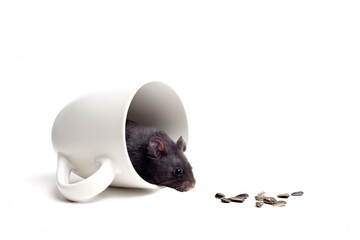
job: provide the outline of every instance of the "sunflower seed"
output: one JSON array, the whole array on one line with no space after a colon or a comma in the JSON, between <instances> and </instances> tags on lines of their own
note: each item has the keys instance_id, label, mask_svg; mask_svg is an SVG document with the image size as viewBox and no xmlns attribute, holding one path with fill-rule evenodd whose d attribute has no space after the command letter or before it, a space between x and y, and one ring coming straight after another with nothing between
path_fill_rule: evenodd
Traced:
<instances>
[{"instance_id":1,"label":"sunflower seed","mask_svg":"<svg viewBox=\"0 0 360 240\"><path fill-rule=\"evenodd\" d=\"M289 194L288 193L285 193L277 195L278 198L288 198L289 196Z\"/></svg>"},{"instance_id":2,"label":"sunflower seed","mask_svg":"<svg viewBox=\"0 0 360 240\"><path fill-rule=\"evenodd\" d=\"M271 197L265 197L263 200L264 203L266 204L270 204L271 205L277 202L277 200L275 198Z\"/></svg>"},{"instance_id":3,"label":"sunflower seed","mask_svg":"<svg viewBox=\"0 0 360 240\"><path fill-rule=\"evenodd\" d=\"M232 201L227 198L223 197L222 197L221 200L223 203L229 203Z\"/></svg>"},{"instance_id":4,"label":"sunflower seed","mask_svg":"<svg viewBox=\"0 0 360 240\"><path fill-rule=\"evenodd\" d=\"M238 197L245 198L245 199L249 197L250 196L246 193L243 193L235 196Z\"/></svg>"},{"instance_id":5,"label":"sunflower seed","mask_svg":"<svg viewBox=\"0 0 360 240\"><path fill-rule=\"evenodd\" d=\"M262 207L264 203L262 202L256 202L256 207L261 208Z\"/></svg>"},{"instance_id":6,"label":"sunflower seed","mask_svg":"<svg viewBox=\"0 0 360 240\"><path fill-rule=\"evenodd\" d=\"M225 197L226 196L222 193L216 193L215 198L219 198L218 199Z\"/></svg>"},{"instance_id":7,"label":"sunflower seed","mask_svg":"<svg viewBox=\"0 0 360 240\"><path fill-rule=\"evenodd\" d=\"M264 196L266 192L263 191L257 194L259 196Z\"/></svg>"},{"instance_id":8,"label":"sunflower seed","mask_svg":"<svg viewBox=\"0 0 360 240\"><path fill-rule=\"evenodd\" d=\"M266 198L266 196L255 196L255 200L259 201L263 201L264 198Z\"/></svg>"},{"instance_id":9,"label":"sunflower seed","mask_svg":"<svg viewBox=\"0 0 360 240\"><path fill-rule=\"evenodd\" d=\"M242 202L240 203L244 202L245 198L237 197L232 197L227 199L231 200L229 201L236 202Z\"/></svg>"},{"instance_id":10,"label":"sunflower seed","mask_svg":"<svg viewBox=\"0 0 360 240\"><path fill-rule=\"evenodd\" d=\"M281 207L286 206L286 201L278 201L274 203L273 202L272 206L277 207Z\"/></svg>"},{"instance_id":11,"label":"sunflower seed","mask_svg":"<svg viewBox=\"0 0 360 240\"><path fill-rule=\"evenodd\" d=\"M290 195L295 196L302 196L304 193L301 191L297 191L299 192L294 192Z\"/></svg>"},{"instance_id":12,"label":"sunflower seed","mask_svg":"<svg viewBox=\"0 0 360 240\"><path fill-rule=\"evenodd\" d=\"M265 192L262 192L258 193L255 197L256 200L261 201L265 198L267 198L263 195L265 195Z\"/></svg>"}]
</instances>

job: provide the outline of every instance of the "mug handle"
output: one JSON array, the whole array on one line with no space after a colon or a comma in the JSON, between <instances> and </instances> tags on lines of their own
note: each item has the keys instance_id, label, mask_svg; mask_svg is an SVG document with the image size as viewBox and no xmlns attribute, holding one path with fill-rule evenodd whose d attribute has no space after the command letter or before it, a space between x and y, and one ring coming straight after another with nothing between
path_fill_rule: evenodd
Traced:
<instances>
[{"instance_id":1,"label":"mug handle","mask_svg":"<svg viewBox=\"0 0 360 240\"><path fill-rule=\"evenodd\" d=\"M115 171L114 171L111 159L104 157L100 157L95 160L101 164L99 169L93 174L87 178L79 182L73 183L69 183L70 174L72 170L69 164L68 159L62 154L58 152L57 178L57 185L59 190L68 200L75 201L84 201L89 199L97 195L103 191L111 184L115 177Z\"/></svg>"}]
</instances>

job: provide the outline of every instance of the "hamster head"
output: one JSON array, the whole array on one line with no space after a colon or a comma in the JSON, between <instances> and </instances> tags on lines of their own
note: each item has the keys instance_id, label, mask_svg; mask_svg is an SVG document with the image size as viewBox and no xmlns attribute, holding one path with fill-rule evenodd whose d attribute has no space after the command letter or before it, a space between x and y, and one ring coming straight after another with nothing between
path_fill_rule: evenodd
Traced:
<instances>
[{"instance_id":1,"label":"hamster head","mask_svg":"<svg viewBox=\"0 0 360 240\"><path fill-rule=\"evenodd\" d=\"M164 131L159 131L158 133L151 137L148 143L146 161L147 181L157 185L170 187L182 192L191 190L195 185L195 181L192 170L192 167L184 154L186 148L186 144L182 137L179 138L176 143L170 139L170 138Z\"/></svg>"}]
</instances>

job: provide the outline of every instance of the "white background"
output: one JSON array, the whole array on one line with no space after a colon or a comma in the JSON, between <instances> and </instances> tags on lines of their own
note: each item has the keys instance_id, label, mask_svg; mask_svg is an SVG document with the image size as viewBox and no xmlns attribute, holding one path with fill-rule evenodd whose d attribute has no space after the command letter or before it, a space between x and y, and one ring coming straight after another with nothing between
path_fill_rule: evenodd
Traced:
<instances>
[{"instance_id":1,"label":"white background","mask_svg":"<svg viewBox=\"0 0 360 240\"><path fill-rule=\"evenodd\" d=\"M349 155L355 152L349 149L358 145L355 123L359 121L355 70L358 66L359 39L356 15L359 11L358 6L344 1L84 1L0 1L1 155L1 239L158 239L233 238L256 239L355 239L356 232L352 228L358 224L348 221L359 200L353 196L351 185L358 169L350 164ZM131 82L152 81L163 81L171 86L180 96L187 112L190 130L187 156L194 168L197 184L194 190L183 194L171 189L153 191L110 188L94 199L85 203L69 203L58 193L55 183L56 155L52 148L50 136L53 120L65 104L82 94L96 90L121 88ZM263 190L270 195L303 190L305 196L288 198L288 206L281 208L266 206L257 210L253 196ZM223 192L229 196L246 192L252 197L242 204L223 204L213 197L216 192Z\"/></svg>"}]
</instances>

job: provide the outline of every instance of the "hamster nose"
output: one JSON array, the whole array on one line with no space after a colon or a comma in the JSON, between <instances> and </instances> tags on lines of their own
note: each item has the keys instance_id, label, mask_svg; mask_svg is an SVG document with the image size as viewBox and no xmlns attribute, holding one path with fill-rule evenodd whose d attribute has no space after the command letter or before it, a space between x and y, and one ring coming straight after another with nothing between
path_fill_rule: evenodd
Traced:
<instances>
[{"instance_id":1,"label":"hamster nose","mask_svg":"<svg viewBox=\"0 0 360 240\"><path fill-rule=\"evenodd\" d=\"M195 187L195 183L193 183L187 187L186 191L188 191L194 188Z\"/></svg>"}]
</instances>

